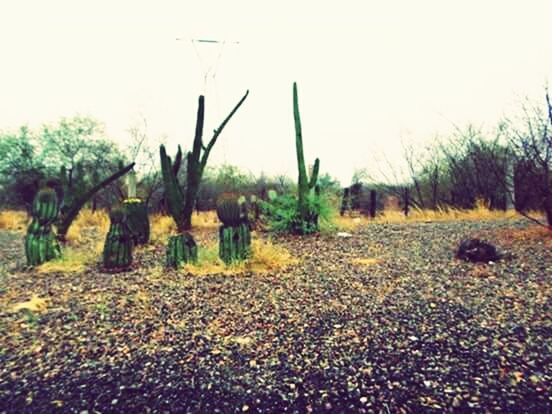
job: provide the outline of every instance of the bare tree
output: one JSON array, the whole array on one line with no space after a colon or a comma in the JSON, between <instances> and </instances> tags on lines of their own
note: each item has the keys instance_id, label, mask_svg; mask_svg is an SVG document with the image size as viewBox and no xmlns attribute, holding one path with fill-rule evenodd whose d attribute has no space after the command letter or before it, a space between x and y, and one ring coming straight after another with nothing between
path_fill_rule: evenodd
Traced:
<instances>
[{"instance_id":1,"label":"bare tree","mask_svg":"<svg viewBox=\"0 0 552 414\"><path fill-rule=\"evenodd\" d=\"M162 179L161 174L158 168L158 154L157 149L161 142L156 142L152 144L150 135L148 129L148 124L147 120L143 115L139 115L139 118L131 125L127 131L130 137L130 144L127 150L130 160L136 163L136 169L139 174L138 189L146 205L148 205L153 195L162 189Z\"/></svg>"},{"instance_id":2,"label":"bare tree","mask_svg":"<svg viewBox=\"0 0 552 414\"><path fill-rule=\"evenodd\" d=\"M522 107L522 116L519 123L512 120L507 120L507 130L517 166L515 173L516 184L525 183L524 188L516 188L516 193L527 191L533 191L537 198L538 206L545 213L546 223L534 217L528 215L525 210L527 208L519 203L516 207L523 215L540 224L545 225L552 229L552 106L547 88L545 94L546 105L544 108L527 102Z\"/></svg>"}]
</instances>

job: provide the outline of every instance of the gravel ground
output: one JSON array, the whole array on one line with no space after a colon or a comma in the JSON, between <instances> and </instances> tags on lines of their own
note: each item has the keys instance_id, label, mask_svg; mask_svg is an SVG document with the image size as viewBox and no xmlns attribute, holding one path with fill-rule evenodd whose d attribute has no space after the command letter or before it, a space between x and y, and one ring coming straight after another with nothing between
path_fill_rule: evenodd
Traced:
<instances>
[{"instance_id":1,"label":"gravel ground","mask_svg":"<svg viewBox=\"0 0 552 414\"><path fill-rule=\"evenodd\" d=\"M545 413L551 411L551 316L552 240L514 236L526 232L526 221L496 221L492 222L449 222L366 226L345 239L335 235L277 239L300 259L300 263L276 274L262 275L194 277L156 270L150 264L163 253L162 245L139 251L137 270L119 275L102 274L93 269L74 275L11 271L0 276L0 413L84 412L268 412L405 413L416 412L524 412ZM454 260L454 250L461 238L475 236L494 241L507 258L493 264L476 265ZM5 312L10 303L29 299L31 292L50 300L47 312Z\"/></svg>"}]
</instances>

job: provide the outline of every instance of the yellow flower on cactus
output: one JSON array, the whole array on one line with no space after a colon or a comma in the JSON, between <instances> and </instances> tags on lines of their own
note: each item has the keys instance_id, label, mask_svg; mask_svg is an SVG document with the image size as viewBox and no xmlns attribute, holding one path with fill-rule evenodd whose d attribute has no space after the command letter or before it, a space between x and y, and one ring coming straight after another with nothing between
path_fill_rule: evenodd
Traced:
<instances>
[{"instance_id":1,"label":"yellow flower on cactus","mask_svg":"<svg viewBox=\"0 0 552 414\"><path fill-rule=\"evenodd\" d=\"M122 202L125 204L136 203L142 203L143 201L139 198L128 198L130 199L126 199Z\"/></svg>"}]
</instances>

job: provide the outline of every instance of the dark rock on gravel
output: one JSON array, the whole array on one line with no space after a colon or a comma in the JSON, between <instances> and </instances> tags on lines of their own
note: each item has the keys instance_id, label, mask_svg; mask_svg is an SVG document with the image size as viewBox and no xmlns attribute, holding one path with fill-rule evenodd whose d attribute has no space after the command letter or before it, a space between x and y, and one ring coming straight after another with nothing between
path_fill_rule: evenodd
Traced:
<instances>
[{"instance_id":1,"label":"dark rock on gravel","mask_svg":"<svg viewBox=\"0 0 552 414\"><path fill-rule=\"evenodd\" d=\"M495 246L487 242L476 239L468 239L462 241L459 246L456 255L457 258L467 261L474 262L486 262L497 261L500 257Z\"/></svg>"}]
</instances>

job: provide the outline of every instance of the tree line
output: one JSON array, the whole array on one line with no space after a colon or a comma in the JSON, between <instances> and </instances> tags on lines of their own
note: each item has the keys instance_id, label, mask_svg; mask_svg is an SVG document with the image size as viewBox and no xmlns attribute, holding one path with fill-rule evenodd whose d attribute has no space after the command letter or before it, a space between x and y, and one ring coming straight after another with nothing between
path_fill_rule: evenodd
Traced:
<instances>
[{"instance_id":1,"label":"tree line","mask_svg":"<svg viewBox=\"0 0 552 414\"><path fill-rule=\"evenodd\" d=\"M363 183L365 188L378 190L380 196L393 195L403 201L407 188L411 207L434 209L459 208L473 208L478 200L483 200L491 209L505 209L511 206L526 216L531 211L543 211L548 225L552 224L552 108L548 91L543 104L524 102L519 117L502 120L490 133L472 125L456 129L449 137L439 139L427 148L405 148L404 152L409 178L398 180L387 176L383 183L357 173L353 180L353 187ZM34 131L24 126L15 131L0 133L0 205L4 208L29 208L41 182L49 177L63 174L80 189L100 181L100 173L114 173L130 162L141 160L137 167L139 176L137 188L138 196L144 200L151 211L166 212L166 204L157 153L146 144L148 137L144 128L134 127L130 129L131 141L125 152L106 136L100 123L90 118L79 116L60 120L57 124L45 125ZM195 206L199 210L215 209L216 199L222 193L228 191L265 197L268 190L274 190L282 194L294 191L295 181L285 176L255 176L231 165L213 167L206 166ZM127 197L123 179L118 179L97 194L90 203L91 208L107 208ZM341 190L337 181L327 174L320 174L318 181L320 187L337 195ZM185 156L178 172L185 187L187 168Z\"/></svg>"}]
</instances>

